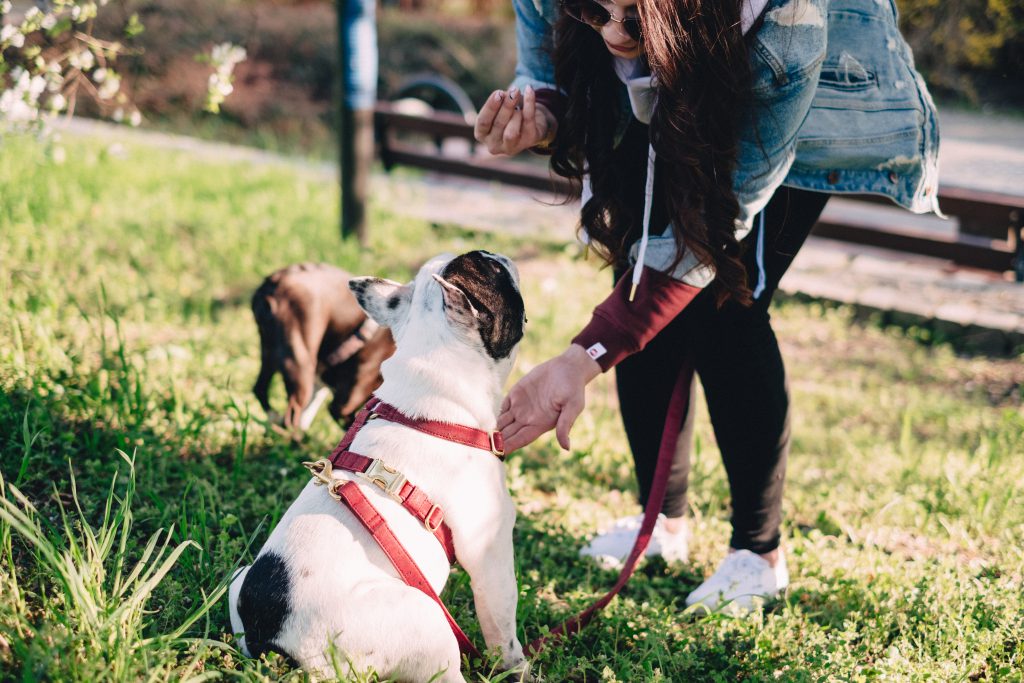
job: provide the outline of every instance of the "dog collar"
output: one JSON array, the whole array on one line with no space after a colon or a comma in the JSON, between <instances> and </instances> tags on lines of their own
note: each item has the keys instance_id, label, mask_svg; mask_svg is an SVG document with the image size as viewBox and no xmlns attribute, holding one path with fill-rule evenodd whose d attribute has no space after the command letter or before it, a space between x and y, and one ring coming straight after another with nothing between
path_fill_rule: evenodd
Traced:
<instances>
[{"instance_id":1,"label":"dog collar","mask_svg":"<svg viewBox=\"0 0 1024 683\"><path fill-rule=\"evenodd\" d=\"M403 425L432 436L468 446L488 451L500 460L504 460L505 456L503 439L500 430L488 431L448 422L415 418L406 415L393 406L382 401L373 395L362 410L368 411L367 420L380 418Z\"/></svg>"}]
</instances>

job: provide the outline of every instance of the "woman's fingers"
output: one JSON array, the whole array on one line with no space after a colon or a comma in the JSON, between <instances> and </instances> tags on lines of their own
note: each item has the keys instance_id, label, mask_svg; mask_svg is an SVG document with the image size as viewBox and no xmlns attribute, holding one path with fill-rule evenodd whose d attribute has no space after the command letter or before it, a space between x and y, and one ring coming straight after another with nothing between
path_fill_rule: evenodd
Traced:
<instances>
[{"instance_id":1,"label":"woman's fingers","mask_svg":"<svg viewBox=\"0 0 1024 683\"><path fill-rule=\"evenodd\" d=\"M561 447L565 450L570 450L571 445L569 435L571 429L575 421L582 411L584 406L584 400L577 400L574 398L567 403L562 409L558 416L556 423L556 437Z\"/></svg>"},{"instance_id":2,"label":"woman's fingers","mask_svg":"<svg viewBox=\"0 0 1024 683\"><path fill-rule=\"evenodd\" d=\"M507 438L503 435L503 440L506 452L512 452L524 447L532 443L547 430L532 425L523 425L510 432Z\"/></svg>"},{"instance_id":3,"label":"woman's fingers","mask_svg":"<svg viewBox=\"0 0 1024 683\"><path fill-rule=\"evenodd\" d=\"M541 137L537 128L537 123L535 118L536 112L536 94L533 87L528 85L524 92L522 106L522 134L524 142L528 143L528 146L533 146Z\"/></svg>"},{"instance_id":4,"label":"woman's fingers","mask_svg":"<svg viewBox=\"0 0 1024 683\"><path fill-rule=\"evenodd\" d=\"M524 120L523 112L516 108L506 127L503 136L503 146L506 153L512 154L517 152Z\"/></svg>"},{"instance_id":5,"label":"woman's fingers","mask_svg":"<svg viewBox=\"0 0 1024 683\"><path fill-rule=\"evenodd\" d=\"M509 398L506 397L498 417L496 426L499 431L503 431L516 420L514 411L510 409Z\"/></svg>"},{"instance_id":6,"label":"woman's fingers","mask_svg":"<svg viewBox=\"0 0 1024 683\"><path fill-rule=\"evenodd\" d=\"M490 133L496 116L504 100L505 92L502 90L496 90L490 95L477 116L474 128L474 136L477 141L483 143L488 134Z\"/></svg>"},{"instance_id":7,"label":"woman's fingers","mask_svg":"<svg viewBox=\"0 0 1024 683\"><path fill-rule=\"evenodd\" d=\"M513 86L509 90L496 114L490 130L485 139L489 151L494 154L508 153L503 143L505 129L515 113L519 98L519 89Z\"/></svg>"}]
</instances>

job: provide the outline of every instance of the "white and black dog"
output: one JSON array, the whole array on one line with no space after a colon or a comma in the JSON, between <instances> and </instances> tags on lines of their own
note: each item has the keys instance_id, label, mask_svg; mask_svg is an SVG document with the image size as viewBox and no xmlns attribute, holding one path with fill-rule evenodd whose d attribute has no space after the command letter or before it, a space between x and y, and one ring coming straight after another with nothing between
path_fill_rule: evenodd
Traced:
<instances>
[{"instance_id":1,"label":"white and black dog","mask_svg":"<svg viewBox=\"0 0 1024 683\"><path fill-rule=\"evenodd\" d=\"M427 595L403 582L390 561L352 512L311 481L284 515L253 563L237 574L228 593L233 631L245 634L241 649L254 657L265 651L280 651L314 674L332 675L331 652L353 672L373 669L379 676L411 681L463 681L458 644L439 606ZM479 250L454 257L444 255L428 261L409 285L371 277L355 278L349 284L360 305L373 319L392 330L398 350L382 364L383 383L375 395L408 416L449 422L494 431L498 408L526 319L516 270L510 259ZM505 668L523 667L525 660L516 631L517 584L513 564L514 507L505 482L505 465L487 452L431 436L387 420L371 420L358 433L350 449L382 461L405 475L440 507L451 530L458 561L470 576L476 610L487 647L499 650ZM439 594L451 568L441 544L413 515L379 489L354 474L336 469L331 476L356 481Z\"/></svg>"}]
</instances>

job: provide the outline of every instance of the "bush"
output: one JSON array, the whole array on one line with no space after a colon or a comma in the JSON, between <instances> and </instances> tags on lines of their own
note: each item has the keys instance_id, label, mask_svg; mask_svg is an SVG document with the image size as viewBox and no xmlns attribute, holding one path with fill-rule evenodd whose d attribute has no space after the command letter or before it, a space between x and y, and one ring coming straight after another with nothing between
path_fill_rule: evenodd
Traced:
<instances>
[{"instance_id":1,"label":"bush","mask_svg":"<svg viewBox=\"0 0 1024 683\"><path fill-rule=\"evenodd\" d=\"M901 16L901 28L914 50L918 66L938 92L966 98L975 103L996 102L1018 106L1024 105L1024 3L1019 0L898 0Z\"/></svg>"}]
</instances>

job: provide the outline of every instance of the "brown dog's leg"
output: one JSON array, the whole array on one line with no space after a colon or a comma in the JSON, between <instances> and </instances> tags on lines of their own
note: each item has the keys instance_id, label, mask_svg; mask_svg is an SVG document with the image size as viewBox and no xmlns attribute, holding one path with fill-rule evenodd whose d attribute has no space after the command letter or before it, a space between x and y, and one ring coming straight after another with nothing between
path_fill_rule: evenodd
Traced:
<instances>
[{"instance_id":1,"label":"brown dog's leg","mask_svg":"<svg viewBox=\"0 0 1024 683\"><path fill-rule=\"evenodd\" d=\"M303 411L312 399L315 381L316 365L316 355L310 352L301 336L293 333L290 337L291 357L285 359L282 365L282 372L288 397L288 403L283 426L290 431L299 428Z\"/></svg>"},{"instance_id":2,"label":"brown dog's leg","mask_svg":"<svg viewBox=\"0 0 1024 683\"><path fill-rule=\"evenodd\" d=\"M261 366L257 380L253 388L254 394L268 417L272 416L272 409L269 402L269 387L273 377L277 369L277 365L274 357L274 353L267 343L265 336L261 328L260 332L261 344Z\"/></svg>"}]
</instances>

